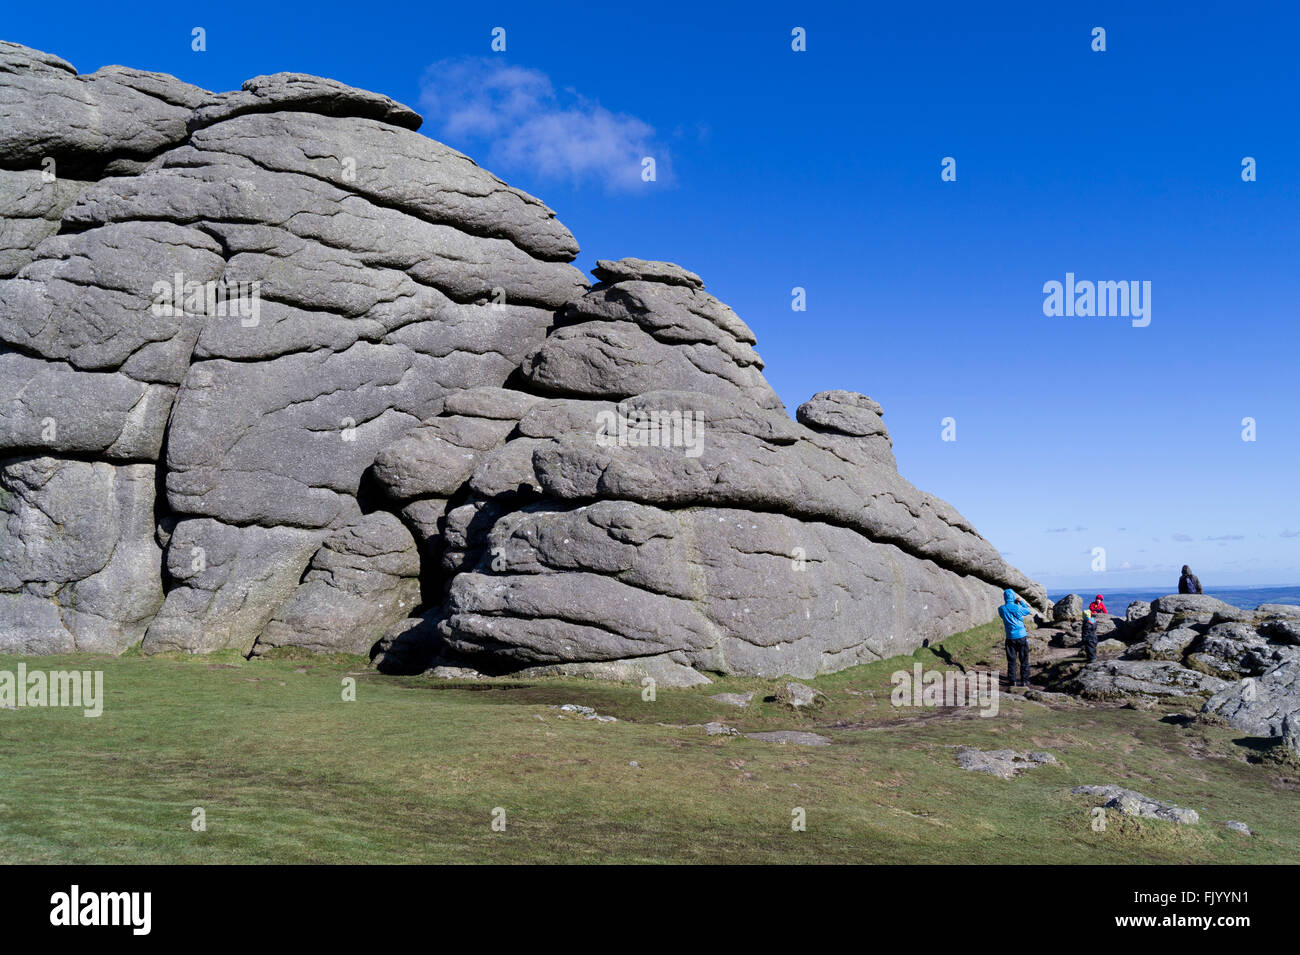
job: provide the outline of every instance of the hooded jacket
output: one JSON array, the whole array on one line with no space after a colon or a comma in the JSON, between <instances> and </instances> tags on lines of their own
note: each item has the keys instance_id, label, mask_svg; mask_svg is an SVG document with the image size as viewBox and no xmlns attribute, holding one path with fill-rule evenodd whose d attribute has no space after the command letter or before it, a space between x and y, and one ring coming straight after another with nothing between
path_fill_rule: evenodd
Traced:
<instances>
[{"instance_id":1,"label":"hooded jacket","mask_svg":"<svg viewBox=\"0 0 1300 955\"><path fill-rule=\"evenodd\" d=\"M1032 613L1032 608L1020 602L1018 597L1012 589L1005 589L1004 593L1005 603L997 610L1003 623L1007 640L1028 639L1022 619Z\"/></svg>"},{"instance_id":2,"label":"hooded jacket","mask_svg":"<svg viewBox=\"0 0 1300 955\"><path fill-rule=\"evenodd\" d=\"M1199 579L1192 573L1187 565L1182 566L1182 575L1179 581L1179 594L1202 594L1202 589Z\"/></svg>"}]
</instances>

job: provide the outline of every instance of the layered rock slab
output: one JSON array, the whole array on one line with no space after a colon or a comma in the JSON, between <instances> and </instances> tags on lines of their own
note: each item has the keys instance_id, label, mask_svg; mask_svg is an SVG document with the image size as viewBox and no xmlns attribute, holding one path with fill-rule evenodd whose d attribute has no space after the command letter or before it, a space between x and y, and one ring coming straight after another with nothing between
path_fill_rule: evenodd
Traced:
<instances>
[{"instance_id":1,"label":"layered rock slab","mask_svg":"<svg viewBox=\"0 0 1300 955\"><path fill-rule=\"evenodd\" d=\"M937 639L987 620L999 601L999 591L991 585L955 576L888 545L874 544L846 528L802 522L784 515L720 508L687 508L669 511L627 501L605 501L556 511L537 504L504 515L491 525L482 567L454 577L443 630L450 647L471 655L487 652L523 664L610 660L667 653L683 664L708 671L807 677L907 651L920 639Z\"/></svg>"}]
</instances>

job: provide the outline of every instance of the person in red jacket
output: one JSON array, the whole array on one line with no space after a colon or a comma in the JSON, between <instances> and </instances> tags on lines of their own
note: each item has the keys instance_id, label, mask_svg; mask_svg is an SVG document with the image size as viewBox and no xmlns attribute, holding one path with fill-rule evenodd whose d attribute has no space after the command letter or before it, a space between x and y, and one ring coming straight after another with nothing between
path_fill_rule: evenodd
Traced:
<instances>
[{"instance_id":1,"label":"person in red jacket","mask_svg":"<svg viewBox=\"0 0 1300 955\"><path fill-rule=\"evenodd\" d=\"M1088 608L1094 616L1098 614L1108 614L1104 601L1103 595L1098 594Z\"/></svg>"}]
</instances>

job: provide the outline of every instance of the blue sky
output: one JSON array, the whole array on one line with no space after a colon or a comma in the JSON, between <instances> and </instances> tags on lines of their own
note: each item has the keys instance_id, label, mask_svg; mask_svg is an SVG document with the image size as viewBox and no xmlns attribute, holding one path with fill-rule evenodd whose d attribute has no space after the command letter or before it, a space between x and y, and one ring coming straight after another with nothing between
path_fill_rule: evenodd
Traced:
<instances>
[{"instance_id":1,"label":"blue sky","mask_svg":"<svg viewBox=\"0 0 1300 955\"><path fill-rule=\"evenodd\" d=\"M582 244L579 267L626 255L674 260L694 270L755 329L770 379L791 410L817 390L847 387L881 401L904 476L955 504L1016 565L1055 589L1171 584L1184 561L1213 585L1300 583L1300 425L1295 323L1300 319L1300 150L1296 5L1263 3L910 5L906 10L791 3L600 5L563 4L131 4L131 8L79 3L10 6L2 37L62 55L85 74L113 62L172 73L208 89L231 89L257 73L314 72L387 94L426 113L424 132L449 143L554 207ZM1151 282L1151 324L1140 329L1123 317L1045 317L1043 285L1070 272L1080 279ZM642 182L640 156L655 156L658 180ZM940 181L942 157L955 157L957 181ZM192 27L207 30L207 51L191 51ZM1257 160L1257 182L1241 181L1245 156ZM806 289L807 311L791 310L793 287ZM807 50L791 50L792 28L806 29ZM506 52L491 51L493 28L505 28ZM1106 28L1106 52L1090 49L1096 26ZM943 418L956 419L956 441L942 441ZM1241 440L1245 417L1256 420L1256 441ZM1093 571L1095 547L1105 548L1106 572Z\"/></svg>"}]
</instances>

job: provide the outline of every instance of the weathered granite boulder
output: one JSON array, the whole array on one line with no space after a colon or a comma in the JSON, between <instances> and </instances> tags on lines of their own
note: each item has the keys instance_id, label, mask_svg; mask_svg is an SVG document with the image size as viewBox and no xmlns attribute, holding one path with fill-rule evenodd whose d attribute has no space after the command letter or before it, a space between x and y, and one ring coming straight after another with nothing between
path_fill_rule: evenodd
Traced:
<instances>
[{"instance_id":1,"label":"weathered granite boulder","mask_svg":"<svg viewBox=\"0 0 1300 955\"><path fill-rule=\"evenodd\" d=\"M1207 696L1229 688L1225 680L1167 661L1110 659L1097 661L1084 667L1068 681L1068 689L1086 698L1098 700L1122 699L1135 696L1157 698Z\"/></svg>"},{"instance_id":2,"label":"weathered granite boulder","mask_svg":"<svg viewBox=\"0 0 1300 955\"><path fill-rule=\"evenodd\" d=\"M1221 620L1236 620L1236 608L1214 597L1198 594L1194 595L1165 595L1152 602L1148 624L1152 629L1165 630L1171 627L1183 627L1195 624L1210 624L1218 614Z\"/></svg>"},{"instance_id":3,"label":"weathered granite boulder","mask_svg":"<svg viewBox=\"0 0 1300 955\"><path fill-rule=\"evenodd\" d=\"M1275 665L1257 677L1249 677L1219 689L1203 704L1202 713L1217 716L1252 736L1267 737L1279 737L1283 735L1284 724L1288 718L1300 718L1300 662L1300 658L1289 658Z\"/></svg>"},{"instance_id":4,"label":"weathered granite boulder","mask_svg":"<svg viewBox=\"0 0 1300 955\"><path fill-rule=\"evenodd\" d=\"M796 419L808 429L822 436L819 443L824 447L860 456L866 454L877 464L896 470L896 461L892 451L892 440L882 420L883 410L877 402L864 395L840 390L833 390L819 393L797 408Z\"/></svg>"},{"instance_id":5,"label":"weathered granite boulder","mask_svg":"<svg viewBox=\"0 0 1300 955\"><path fill-rule=\"evenodd\" d=\"M1083 608L1082 598L1076 594L1068 594L1053 605L1052 611L1053 619L1058 622L1065 622L1082 618Z\"/></svg>"},{"instance_id":6,"label":"weathered granite boulder","mask_svg":"<svg viewBox=\"0 0 1300 955\"><path fill-rule=\"evenodd\" d=\"M1070 790L1072 794L1101 797L1104 801L1102 807L1115 809L1125 815L1165 820L1185 824L1197 824L1200 816L1195 810L1179 807L1171 803L1150 798L1138 792L1113 785L1075 787Z\"/></svg>"},{"instance_id":7,"label":"weathered granite boulder","mask_svg":"<svg viewBox=\"0 0 1300 955\"><path fill-rule=\"evenodd\" d=\"M1131 659L1170 660L1180 661L1189 645L1201 636L1197 631L1189 628L1181 628L1177 630L1152 632L1144 641L1129 648L1126 656Z\"/></svg>"},{"instance_id":8,"label":"weathered granite boulder","mask_svg":"<svg viewBox=\"0 0 1300 955\"><path fill-rule=\"evenodd\" d=\"M376 510L333 532L314 555L300 585L264 628L253 650L255 655L275 646L299 646L311 649L366 654L384 634L393 619L403 619L420 604L419 557L411 532L391 513Z\"/></svg>"},{"instance_id":9,"label":"weathered granite boulder","mask_svg":"<svg viewBox=\"0 0 1300 955\"><path fill-rule=\"evenodd\" d=\"M282 647L374 654L385 668L552 672L685 685L707 682L706 672L804 677L903 652L991 619L1006 587L1048 612L1044 589L1009 566L956 510L900 477L879 403L855 391L821 391L790 416L765 378L753 331L693 273L671 262L599 259L592 286L572 264L579 246L550 208L419 132L420 116L394 100L317 77L282 72L217 95L163 75L113 67L82 77L66 61L14 44L0 44L0 381L7 396L0 408L0 599L6 607L0 650L272 651Z\"/></svg>"},{"instance_id":10,"label":"weathered granite boulder","mask_svg":"<svg viewBox=\"0 0 1300 955\"><path fill-rule=\"evenodd\" d=\"M812 687L796 682L787 682L779 685L774 695L776 701L793 709L814 708L823 704L826 698L824 694Z\"/></svg>"},{"instance_id":11,"label":"weathered granite boulder","mask_svg":"<svg viewBox=\"0 0 1300 955\"><path fill-rule=\"evenodd\" d=\"M13 457L0 462L0 652L29 653L84 652L119 653L138 643L162 601L161 549L155 540L155 466L148 464L116 464L44 457Z\"/></svg>"},{"instance_id":12,"label":"weathered granite boulder","mask_svg":"<svg viewBox=\"0 0 1300 955\"><path fill-rule=\"evenodd\" d=\"M1005 779L1010 779L1025 771L1047 765L1057 765L1058 761L1051 753L1038 751L1022 752L1009 749L982 751L974 747L959 746L956 755L959 766L967 771L982 772Z\"/></svg>"},{"instance_id":13,"label":"weathered granite boulder","mask_svg":"<svg viewBox=\"0 0 1300 955\"><path fill-rule=\"evenodd\" d=\"M1300 619L1300 606L1275 603L1266 603L1256 607L1255 613L1262 616L1268 617L1279 616Z\"/></svg>"},{"instance_id":14,"label":"weathered granite boulder","mask_svg":"<svg viewBox=\"0 0 1300 955\"><path fill-rule=\"evenodd\" d=\"M1257 628L1259 634L1275 642L1293 645L1300 645L1300 619L1283 617L1263 621Z\"/></svg>"},{"instance_id":15,"label":"weathered granite boulder","mask_svg":"<svg viewBox=\"0 0 1300 955\"><path fill-rule=\"evenodd\" d=\"M1261 674L1283 658L1282 650L1272 645L1251 626L1246 624L1228 623L1213 626L1190 645L1186 657L1187 665L1226 679L1232 679Z\"/></svg>"},{"instance_id":16,"label":"weathered granite boulder","mask_svg":"<svg viewBox=\"0 0 1300 955\"><path fill-rule=\"evenodd\" d=\"M1144 601L1132 601L1126 609L1125 618L1126 623L1131 626L1135 626L1140 624L1148 618L1151 612L1151 604Z\"/></svg>"}]
</instances>

